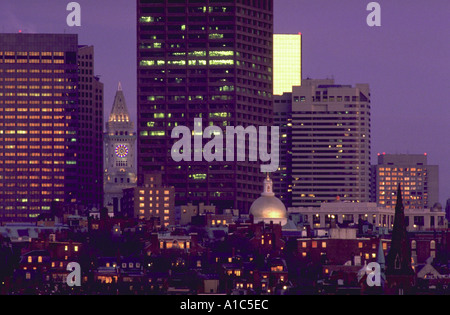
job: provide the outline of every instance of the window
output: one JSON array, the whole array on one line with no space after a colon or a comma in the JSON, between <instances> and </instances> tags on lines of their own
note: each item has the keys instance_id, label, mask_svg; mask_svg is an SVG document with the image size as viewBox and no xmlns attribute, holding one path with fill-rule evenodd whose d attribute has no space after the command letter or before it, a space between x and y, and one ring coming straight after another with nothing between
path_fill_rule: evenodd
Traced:
<instances>
[{"instance_id":1,"label":"window","mask_svg":"<svg viewBox=\"0 0 450 315\"><path fill-rule=\"evenodd\" d=\"M414 225L419 226L424 226L424 217L422 216L414 216Z\"/></svg>"},{"instance_id":2,"label":"window","mask_svg":"<svg viewBox=\"0 0 450 315\"><path fill-rule=\"evenodd\" d=\"M434 250L435 248L436 250L436 243L433 239L431 242L430 240L430 249Z\"/></svg>"},{"instance_id":3,"label":"window","mask_svg":"<svg viewBox=\"0 0 450 315\"><path fill-rule=\"evenodd\" d=\"M400 269L401 267L401 263L399 255L397 253L397 255L394 262L394 268L396 269Z\"/></svg>"}]
</instances>

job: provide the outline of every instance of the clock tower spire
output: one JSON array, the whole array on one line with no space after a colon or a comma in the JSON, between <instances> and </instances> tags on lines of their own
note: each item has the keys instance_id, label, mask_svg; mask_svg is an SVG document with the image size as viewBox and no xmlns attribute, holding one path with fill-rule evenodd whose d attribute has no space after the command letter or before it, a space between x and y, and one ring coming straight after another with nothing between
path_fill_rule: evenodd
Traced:
<instances>
[{"instance_id":1,"label":"clock tower spire","mask_svg":"<svg viewBox=\"0 0 450 315\"><path fill-rule=\"evenodd\" d=\"M129 112L126 103L121 83L119 83L110 115L106 125L106 131L104 135L104 195L105 205L108 209L110 213L116 214L121 212L121 199L123 195L123 189L135 187L137 180L135 162L135 150L136 134L134 128L134 124L131 120Z\"/></svg>"}]
</instances>

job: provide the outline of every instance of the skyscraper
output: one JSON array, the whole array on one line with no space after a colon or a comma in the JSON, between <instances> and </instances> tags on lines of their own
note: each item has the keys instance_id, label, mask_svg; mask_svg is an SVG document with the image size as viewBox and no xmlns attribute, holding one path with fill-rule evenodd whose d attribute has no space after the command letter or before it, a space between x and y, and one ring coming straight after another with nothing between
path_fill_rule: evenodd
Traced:
<instances>
[{"instance_id":1,"label":"skyscraper","mask_svg":"<svg viewBox=\"0 0 450 315\"><path fill-rule=\"evenodd\" d=\"M79 100L78 113L79 117L78 132L78 160L77 164L78 174L79 200L83 205L96 207L99 209L103 204L103 84L95 74L94 69L94 46L79 46L78 53L78 90Z\"/></svg>"},{"instance_id":2,"label":"skyscraper","mask_svg":"<svg viewBox=\"0 0 450 315\"><path fill-rule=\"evenodd\" d=\"M368 84L344 85L335 84L333 79L317 80L306 79L302 81L302 86L293 86L293 93L286 93L281 96L275 96L275 117L282 117L293 120L285 123L291 130L286 133L286 139L290 144L282 155L288 152L291 165L286 168L291 171L290 180L285 185L292 185L292 206L320 206L321 202L334 201L337 197L344 201L363 202L369 201L370 191L370 94ZM278 119L278 123L282 125L282 120ZM287 151L290 145L291 152Z\"/></svg>"},{"instance_id":3,"label":"skyscraper","mask_svg":"<svg viewBox=\"0 0 450 315\"><path fill-rule=\"evenodd\" d=\"M301 86L302 74L302 33L297 34L274 34L274 46L273 44L274 62L274 95L282 95L283 93L292 92L292 86Z\"/></svg>"},{"instance_id":4,"label":"skyscraper","mask_svg":"<svg viewBox=\"0 0 450 315\"><path fill-rule=\"evenodd\" d=\"M123 189L132 188L136 186L137 180L135 162L135 147L136 137L134 124L131 120L120 82L119 84L110 115L106 127L106 131L104 135L104 205L108 208L110 212L115 214L122 212L121 205L121 200L123 196Z\"/></svg>"},{"instance_id":5,"label":"skyscraper","mask_svg":"<svg viewBox=\"0 0 450 315\"><path fill-rule=\"evenodd\" d=\"M171 148L176 139L171 138L171 130L177 126L186 126L193 130L195 118L201 118L204 126L216 125L223 129L227 126L268 126L272 125L273 62L272 58L273 38L273 0L252 1L248 0L218 1L143 1L137 0L138 122L138 174L163 172L163 183L175 187L177 204L198 203L215 204L218 209L237 208L248 211L252 201L258 197L260 192L259 184L264 177L257 162L244 161L210 162L175 162L171 157Z\"/></svg>"},{"instance_id":6,"label":"skyscraper","mask_svg":"<svg viewBox=\"0 0 450 315\"><path fill-rule=\"evenodd\" d=\"M300 32L299 34L274 34L274 125L279 127L280 134L279 155L279 170L273 174L274 184L274 191L287 206L292 206L292 169L291 164L292 160L292 114L291 116L292 108L291 98L293 86L301 86L302 78L302 36Z\"/></svg>"},{"instance_id":7,"label":"skyscraper","mask_svg":"<svg viewBox=\"0 0 450 315\"><path fill-rule=\"evenodd\" d=\"M396 203L396 191L398 183L401 183L403 188L403 202L405 209L420 209L433 207L439 200L439 167L436 165L429 165L427 161L427 154L384 154L378 154L378 164L372 167L372 186L375 193L371 200L382 206L389 208L394 208Z\"/></svg>"},{"instance_id":8,"label":"skyscraper","mask_svg":"<svg viewBox=\"0 0 450 315\"><path fill-rule=\"evenodd\" d=\"M83 85L79 90L79 79L87 68L78 67L79 57L78 35L54 34L19 34L0 34L0 209L0 220L15 221L25 221L32 220L42 213L50 211L52 201L68 203L93 204L98 196L92 196L98 190L84 192L94 186L84 187L82 183L95 183L103 181L93 170L95 156L98 152L95 148L97 138L93 139L91 129L99 126L90 119L98 115L90 110L95 107L100 117L103 115L101 101L90 103L96 93L87 94L93 84L93 74L85 75ZM84 146L90 149L89 155L83 155L80 150ZM92 70L92 58L88 67ZM97 86L99 94L102 86ZM79 105L82 98L84 105ZM87 142L80 143L83 138Z\"/></svg>"},{"instance_id":9,"label":"skyscraper","mask_svg":"<svg viewBox=\"0 0 450 315\"><path fill-rule=\"evenodd\" d=\"M280 96L276 95L274 97L274 125L279 127L280 140L279 147L279 166L278 171L273 174L274 192L283 202L288 207L292 206L292 100L292 93L284 93Z\"/></svg>"}]
</instances>

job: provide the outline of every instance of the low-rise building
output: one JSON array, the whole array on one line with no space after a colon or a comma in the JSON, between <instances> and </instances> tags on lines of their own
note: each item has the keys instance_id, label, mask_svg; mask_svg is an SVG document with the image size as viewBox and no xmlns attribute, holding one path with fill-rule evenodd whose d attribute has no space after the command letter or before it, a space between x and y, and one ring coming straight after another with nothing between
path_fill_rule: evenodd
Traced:
<instances>
[{"instance_id":1,"label":"low-rise building","mask_svg":"<svg viewBox=\"0 0 450 315\"><path fill-rule=\"evenodd\" d=\"M177 223L182 226L190 224L192 221L192 217L201 215L209 213L214 214L216 213L216 207L213 205L206 205L203 203L196 205L189 203L190 204L179 206L177 208L177 216L178 218Z\"/></svg>"},{"instance_id":2,"label":"low-rise building","mask_svg":"<svg viewBox=\"0 0 450 315\"><path fill-rule=\"evenodd\" d=\"M125 214L142 220L148 220L155 217L160 218L161 225L164 227L175 224L175 188L163 185L161 174L145 174L142 183L139 183L137 187L126 189L124 189L124 195L122 199L122 208Z\"/></svg>"},{"instance_id":3,"label":"low-rise building","mask_svg":"<svg viewBox=\"0 0 450 315\"><path fill-rule=\"evenodd\" d=\"M374 230L386 229L390 230L393 228L395 209L382 207L373 202L365 202L361 203L353 202L342 202L338 200L334 202L326 203L322 203L320 207L294 207L288 208L288 215L293 216L300 214L300 222L303 226L307 225L312 228L328 228L336 224L343 226L356 225L362 221L372 224ZM405 215L408 231L412 231L434 229L441 229L445 228L449 225L445 219L445 212L436 208L430 209L411 209L405 210Z\"/></svg>"}]
</instances>

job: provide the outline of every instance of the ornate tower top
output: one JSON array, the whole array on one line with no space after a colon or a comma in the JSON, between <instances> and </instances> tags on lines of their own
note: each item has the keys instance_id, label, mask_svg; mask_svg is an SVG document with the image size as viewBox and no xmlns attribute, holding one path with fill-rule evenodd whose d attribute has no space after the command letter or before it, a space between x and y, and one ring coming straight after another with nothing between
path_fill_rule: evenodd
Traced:
<instances>
[{"instance_id":1,"label":"ornate tower top","mask_svg":"<svg viewBox=\"0 0 450 315\"><path fill-rule=\"evenodd\" d=\"M135 150L136 134L134 130L134 125L130 118L121 84L119 83L110 115L106 125L106 132L104 135L104 194L104 203L110 213L119 214L122 210L120 201L123 196L123 189L135 187L137 182L135 163Z\"/></svg>"},{"instance_id":2,"label":"ornate tower top","mask_svg":"<svg viewBox=\"0 0 450 315\"><path fill-rule=\"evenodd\" d=\"M271 196L269 197L275 196L274 192L273 191L273 182L270 178L268 173L267 176L265 180L264 181L264 190L261 195L264 196Z\"/></svg>"},{"instance_id":3,"label":"ornate tower top","mask_svg":"<svg viewBox=\"0 0 450 315\"><path fill-rule=\"evenodd\" d=\"M121 83L119 82L117 91L115 97L111 112L107 124L106 122L106 127L107 133L123 132L132 133L134 129L134 125L130 118L130 116L122 89Z\"/></svg>"}]
</instances>

